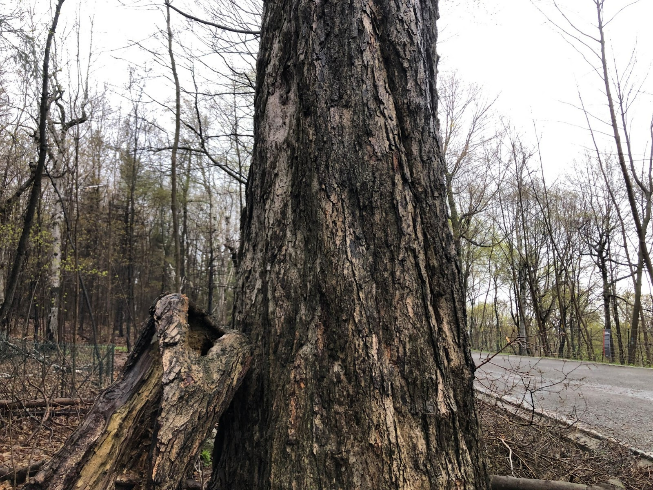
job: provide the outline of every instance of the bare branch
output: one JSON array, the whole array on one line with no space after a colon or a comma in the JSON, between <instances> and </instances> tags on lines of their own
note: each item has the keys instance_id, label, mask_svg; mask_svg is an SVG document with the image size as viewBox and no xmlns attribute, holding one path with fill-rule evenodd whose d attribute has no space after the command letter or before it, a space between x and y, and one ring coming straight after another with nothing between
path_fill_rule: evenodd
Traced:
<instances>
[{"instance_id":1,"label":"bare branch","mask_svg":"<svg viewBox=\"0 0 653 490\"><path fill-rule=\"evenodd\" d=\"M187 13L186 13L175 7L168 1L165 1L165 5L188 19L192 20L199 23L212 27L230 32L251 35L256 36L260 36L260 31L233 28L201 19Z\"/></svg>"}]
</instances>

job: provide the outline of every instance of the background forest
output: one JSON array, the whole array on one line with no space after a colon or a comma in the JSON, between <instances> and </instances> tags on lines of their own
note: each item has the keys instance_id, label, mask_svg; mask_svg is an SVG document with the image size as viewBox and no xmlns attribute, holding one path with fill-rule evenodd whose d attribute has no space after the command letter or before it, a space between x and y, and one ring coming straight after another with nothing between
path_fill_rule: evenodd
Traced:
<instances>
[{"instance_id":1,"label":"background forest","mask_svg":"<svg viewBox=\"0 0 653 490\"><path fill-rule=\"evenodd\" d=\"M154 299L163 292L179 289L224 325L229 324L240 229L252 143L252 119L260 3L198 2L140 6L149 11L152 23L130 39L129 47L109 54L117 58L131 55L128 73L114 76L106 65L107 51L95 52L95 18L79 3L69 0L62 5L62 18L50 52L46 160L39 200L14 295L7 293L34 178L38 151L39 104L46 37L55 12L42 2L3 5L0 17L0 302L7 302L2 335L67 342L132 345ZM589 144L555 180L547 176L537 128L516 127L495 105L497 97L453 71L443 72L439 81L441 137L447 168L444 178L468 311L468 329L474 349L511 349L514 353L605 360L605 338L609 338L607 356L614 362L651 365L653 344L653 319L650 223L653 189L653 125L633 127L630 115L651 92L635 55L618 61L610 55L608 18L601 1L587 0L587 17L607 20L586 29L553 7L542 12L585 59L595 76L603 103L586 111L582 91L575 103L585 117Z\"/></svg>"}]
</instances>

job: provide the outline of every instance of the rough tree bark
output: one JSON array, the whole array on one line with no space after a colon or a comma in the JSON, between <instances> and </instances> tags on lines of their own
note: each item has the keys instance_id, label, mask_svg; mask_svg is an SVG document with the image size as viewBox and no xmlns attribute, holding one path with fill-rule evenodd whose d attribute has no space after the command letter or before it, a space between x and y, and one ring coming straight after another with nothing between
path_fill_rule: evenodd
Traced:
<instances>
[{"instance_id":1,"label":"rough tree bark","mask_svg":"<svg viewBox=\"0 0 653 490\"><path fill-rule=\"evenodd\" d=\"M151 310L152 315L127 362L121 379L101 395L83 422L63 447L24 488L28 490L105 489L176 489L191 465L203 442L215 426L246 373L251 359L251 349L242 333L222 330L215 326L181 294L173 294L160 299Z\"/></svg>"},{"instance_id":2,"label":"rough tree bark","mask_svg":"<svg viewBox=\"0 0 653 490\"><path fill-rule=\"evenodd\" d=\"M416 489L447 488L483 490L489 486L479 442L472 387L473 367L465 331L465 314L452 237L447 223L443 160L437 135L436 52L437 2L422 0L335 2L297 0L265 3L257 76L254 155L248 183L234 323L251 337L255 351L252 371L221 421L214 453L213 489Z\"/></svg>"}]
</instances>

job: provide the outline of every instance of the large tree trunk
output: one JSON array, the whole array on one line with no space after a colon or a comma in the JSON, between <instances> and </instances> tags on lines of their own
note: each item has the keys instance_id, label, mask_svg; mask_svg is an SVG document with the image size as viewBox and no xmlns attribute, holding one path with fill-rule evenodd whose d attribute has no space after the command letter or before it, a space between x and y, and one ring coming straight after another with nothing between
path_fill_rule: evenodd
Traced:
<instances>
[{"instance_id":1,"label":"large tree trunk","mask_svg":"<svg viewBox=\"0 0 653 490\"><path fill-rule=\"evenodd\" d=\"M121 379L101 395L85 419L65 445L25 488L26 490L107 489L177 489L180 481L184 479L202 443L214 428L246 373L251 359L249 344L241 333L221 330L213 325L203 313L193 307L185 296L174 293L159 300L152 309L152 316L129 358Z\"/></svg>"},{"instance_id":2,"label":"large tree trunk","mask_svg":"<svg viewBox=\"0 0 653 490\"><path fill-rule=\"evenodd\" d=\"M248 187L234 323L251 337L255 350L253 369L220 424L214 457L213 489L416 489L447 488L483 490L489 485L480 445L473 399L473 366L465 331L465 314L452 237L447 223L443 164L437 135L436 34L437 1L328 1L265 2L258 66L254 154Z\"/></svg>"}]
</instances>

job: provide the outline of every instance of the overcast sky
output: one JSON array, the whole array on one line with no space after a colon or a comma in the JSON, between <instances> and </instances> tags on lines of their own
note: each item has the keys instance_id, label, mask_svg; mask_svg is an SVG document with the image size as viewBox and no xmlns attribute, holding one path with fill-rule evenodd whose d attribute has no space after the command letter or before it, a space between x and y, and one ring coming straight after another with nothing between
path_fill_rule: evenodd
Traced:
<instances>
[{"instance_id":1,"label":"overcast sky","mask_svg":"<svg viewBox=\"0 0 653 490\"><path fill-rule=\"evenodd\" d=\"M441 57L441 71L456 71L463 80L481 85L489 98L499 97L496 106L498 113L506 117L531 141L535 140L535 126L540 137L547 177L554 177L569 167L591 144L582 112L578 108L580 91L586 105L594 116L607 120L608 115L599 77L574 49L547 20L545 15L550 15L559 22L565 23L552 7L552 0L440 0L441 13L439 50ZM137 64L144 64L148 58L138 48L122 49L133 41L146 39L163 20L162 11L147 3L117 0L92 0L83 2L83 14L95 13L95 43L100 51L96 63L96 70L106 80L117 86L124 85L127 78L126 60L138 60ZM624 10L607 28L608 46L615 56L617 67L624 68L634 47L638 47L638 64L633 78L642 84L643 93L633 108L634 151L641 159L649 153L649 127L653 110L653 79L646 80L653 58L653 0L640 0ZM591 34L595 34L593 0L556 0L577 25ZM606 0L607 17L632 1L628 0ZM190 1L178 3L200 15L202 11ZM77 8L77 2L66 2L68 15ZM596 121L596 129L606 131L610 129ZM607 147L611 143L605 138L601 144ZM179 16L172 21L181 24Z\"/></svg>"},{"instance_id":2,"label":"overcast sky","mask_svg":"<svg viewBox=\"0 0 653 490\"><path fill-rule=\"evenodd\" d=\"M567 169L574 159L582 158L583 150L591 145L583 113L578 108L580 91L587 107L597 116L607 120L609 116L598 76L577 52L560 35L536 6L550 16L556 15L551 0L441 0L440 40L441 70L458 72L464 80L482 85L487 96L498 96L497 109L525 134L534 138L533 120L542 138L543 158L548 177ZM620 13L607 28L608 46L614 51L617 65L624 68L634 47L638 47L638 66L634 75L646 92L634 107L636 114L633 131L637 136L634 146L634 152L643 158L647 143L653 107L652 101L653 78L646 79L653 60L653 0L641 0ZM558 0L559 4L581 28L592 34L596 32L592 26L596 18L592 0ZM605 6L610 14L632 2L625 0L607 0ZM558 14L554 20L565 23ZM597 129L608 129L597 122Z\"/></svg>"}]
</instances>

